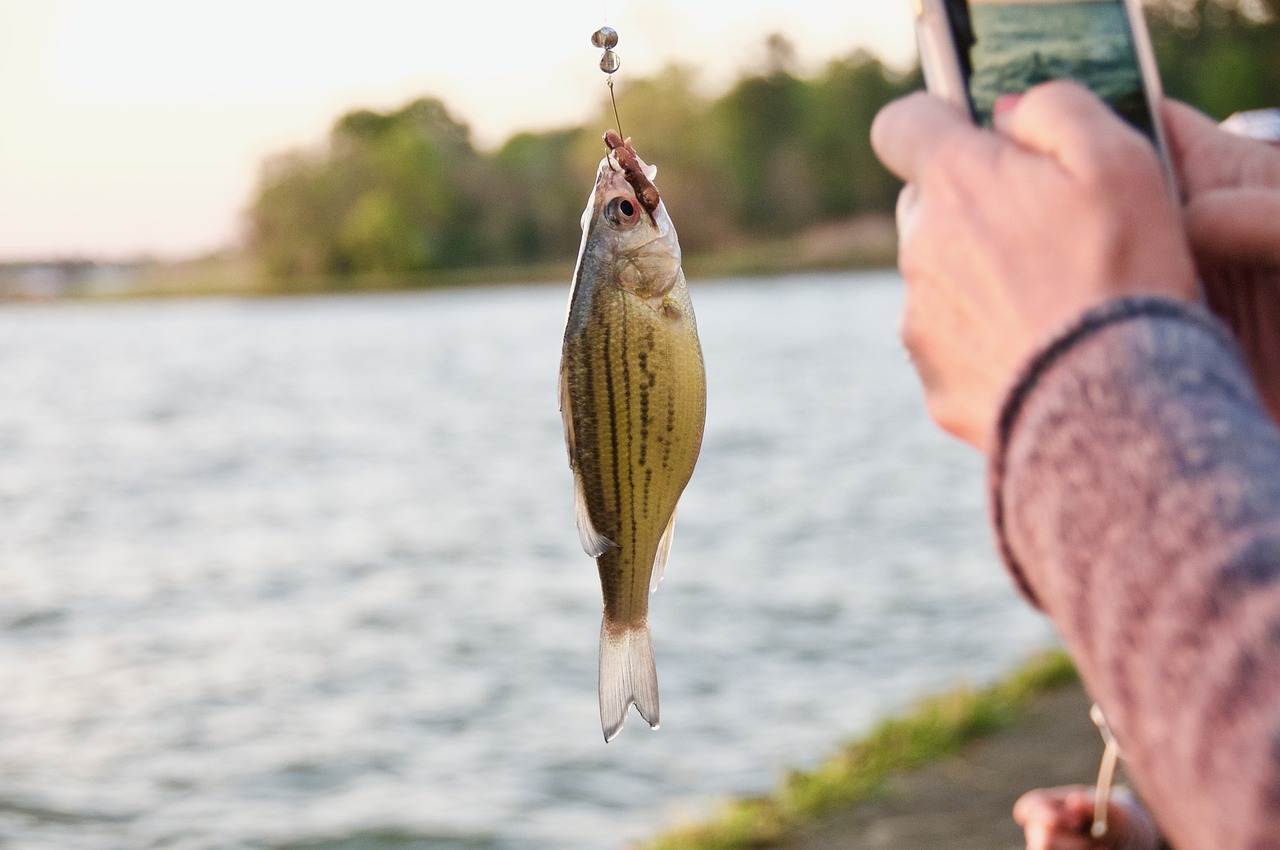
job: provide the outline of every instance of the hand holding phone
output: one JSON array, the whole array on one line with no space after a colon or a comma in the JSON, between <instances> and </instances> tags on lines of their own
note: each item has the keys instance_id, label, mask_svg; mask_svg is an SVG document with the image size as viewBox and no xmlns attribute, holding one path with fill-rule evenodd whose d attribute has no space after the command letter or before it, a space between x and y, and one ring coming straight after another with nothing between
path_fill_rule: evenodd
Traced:
<instances>
[{"instance_id":1,"label":"hand holding phone","mask_svg":"<svg viewBox=\"0 0 1280 850\"><path fill-rule=\"evenodd\" d=\"M872 126L871 141L882 162L906 184L898 203L899 268L907 284L900 334L923 383L928 411L942 428L981 449L989 449L999 405L1016 375L1045 341L1092 307L1135 294L1195 301L1199 294L1181 215L1147 140L1129 128L1090 92L1078 85L1058 82L1033 88L1001 119L1000 132L981 131L964 112L934 96L917 93L884 106Z\"/></svg>"}]
</instances>

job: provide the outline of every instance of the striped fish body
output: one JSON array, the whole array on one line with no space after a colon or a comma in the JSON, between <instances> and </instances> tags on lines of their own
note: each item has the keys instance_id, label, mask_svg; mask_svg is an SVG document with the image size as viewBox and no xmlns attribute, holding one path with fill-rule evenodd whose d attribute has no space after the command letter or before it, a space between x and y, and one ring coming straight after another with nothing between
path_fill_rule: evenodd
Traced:
<instances>
[{"instance_id":1,"label":"striped fish body","mask_svg":"<svg viewBox=\"0 0 1280 850\"><path fill-rule=\"evenodd\" d=\"M560 402L575 485L577 522L585 551L596 559L603 595L603 618L600 640L600 712L606 741L619 734L632 704L652 727L658 727L658 691L648 619L648 595L662 577L670 547L677 501L691 476L700 448L705 417L705 373L693 310L682 271L677 235L651 181L652 171L615 135L610 153L602 162L583 219L583 237L566 323L560 379Z\"/></svg>"}]
</instances>

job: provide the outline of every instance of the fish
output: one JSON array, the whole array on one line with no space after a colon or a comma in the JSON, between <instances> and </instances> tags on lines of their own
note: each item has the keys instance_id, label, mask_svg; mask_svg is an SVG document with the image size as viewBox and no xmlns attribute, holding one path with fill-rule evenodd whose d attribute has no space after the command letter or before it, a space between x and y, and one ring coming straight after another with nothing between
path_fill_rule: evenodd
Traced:
<instances>
[{"instance_id":1,"label":"fish","mask_svg":"<svg viewBox=\"0 0 1280 850\"><path fill-rule=\"evenodd\" d=\"M596 561L604 601L599 650L599 701L601 724L606 743L620 734L632 705L654 730L659 726L658 686L649 620L649 595L660 583L670 554L676 506L691 477L701 448L706 416L706 373L693 307L684 276L677 233L654 182L658 170L640 159L630 142L611 130L602 135L608 152L601 161L582 219L582 236L566 317L559 381L559 402L574 485L576 523L584 551Z\"/></svg>"}]
</instances>

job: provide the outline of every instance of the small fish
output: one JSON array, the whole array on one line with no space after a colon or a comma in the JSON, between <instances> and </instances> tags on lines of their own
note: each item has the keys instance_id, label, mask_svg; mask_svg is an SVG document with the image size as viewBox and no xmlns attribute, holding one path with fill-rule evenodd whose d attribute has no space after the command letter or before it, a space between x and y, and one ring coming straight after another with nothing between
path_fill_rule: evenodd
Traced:
<instances>
[{"instance_id":1,"label":"small fish","mask_svg":"<svg viewBox=\"0 0 1280 850\"><path fill-rule=\"evenodd\" d=\"M605 603L600 637L599 692L601 721L606 742L620 733L632 704L653 729L660 725L657 680L648 619L649 595L662 578L670 550L676 504L692 474L700 450L705 420L706 385L704 364L675 230L653 181L657 169L642 162L628 141L609 130L603 137L610 152L603 158L582 221L583 236L570 298L563 345L559 392L570 465L575 482L577 523L583 547L597 563Z\"/></svg>"}]
</instances>

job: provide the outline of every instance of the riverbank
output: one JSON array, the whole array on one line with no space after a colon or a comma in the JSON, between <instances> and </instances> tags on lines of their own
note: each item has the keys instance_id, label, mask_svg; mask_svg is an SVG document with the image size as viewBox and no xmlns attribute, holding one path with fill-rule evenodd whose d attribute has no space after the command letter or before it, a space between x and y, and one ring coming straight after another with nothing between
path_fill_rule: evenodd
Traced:
<instances>
[{"instance_id":1,"label":"riverbank","mask_svg":"<svg viewBox=\"0 0 1280 850\"><path fill-rule=\"evenodd\" d=\"M644 846L643 850L731 850L766 847L782 850L917 850L936 847L952 850L1013 850L1022 846L1021 832L1011 820L1010 811L1017 798L1030 788L1092 782L1101 752L1101 739L1088 717L1089 702L1065 654L1054 653L1034 658L1004 681L982 691L962 689L924 702L904 718L887 720L860 741L847 745L812 773L793 773L772 796L726 803L716 821L677 828Z\"/></svg>"}]
</instances>

